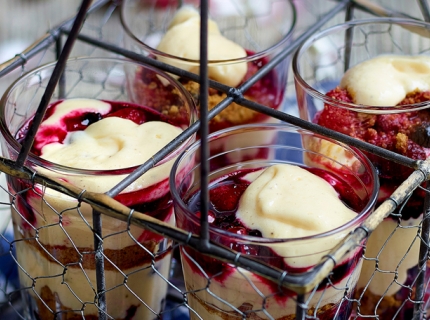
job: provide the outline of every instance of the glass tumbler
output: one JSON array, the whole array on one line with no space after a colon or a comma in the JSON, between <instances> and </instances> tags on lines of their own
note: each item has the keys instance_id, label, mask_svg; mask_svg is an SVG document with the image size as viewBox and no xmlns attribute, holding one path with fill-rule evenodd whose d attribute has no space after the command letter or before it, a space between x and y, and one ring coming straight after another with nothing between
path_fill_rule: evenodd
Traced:
<instances>
[{"instance_id":1,"label":"glass tumbler","mask_svg":"<svg viewBox=\"0 0 430 320\"><path fill-rule=\"evenodd\" d=\"M293 58L293 67L299 111L301 118L417 160L427 158L430 146L425 142L429 116L430 83L426 78L430 65L430 31L427 23L402 19L375 18L347 22L322 31L312 36L298 49ZM415 295L413 287L420 272L417 267L420 242L419 233L423 210L424 191L419 188L399 211L385 219L369 237L362 273L358 284L357 299L357 313L364 316L379 316L379 319L412 319ZM366 154L377 169L380 179L379 201L385 200L413 170L370 154Z\"/></svg>"},{"instance_id":2,"label":"glass tumbler","mask_svg":"<svg viewBox=\"0 0 430 320\"><path fill-rule=\"evenodd\" d=\"M209 232L210 240L242 254L292 273L300 273L309 270L351 231L355 229L372 211L376 202L378 186L378 179L374 168L363 154L342 144L290 125L272 124L263 125L249 124L220 131L209 135L209 144L228 144L235 139L235 147L221 153L211 152L209 161L211 169L209 175ZM280 288L278 284L244 269L203 254L187 246L181 246L180 249L191 319L295 319L296 302L294 293ZM316 316L320 319L349 319L354 292L361 267L362 248L358 247L350 252L336 265L330 278L322 282L306 299L309 316ZM195 161L200 149L198 141L177 159L171 173L170 181L178 227L197 235L200 231L200 162ZM331 219L320 214L321 203L304 209L302 204L314 202L311 189L318 193L322 192L318 184L310 183L300 198L289 192L301 184L300 179L285 175L286 189L282 189L273 170L281 170L278 166L303 170L317 179L323 179L334 187L337 201L341 201L352 209L352 215L343 222L328 228L321 232L312 227ZM339 157L332 157L313 151L321 143L330 143L340 151ZM275 138L267 143L246 144L243 148L238 147L239 141L247 141L254 135L267 134ZM264 174L265 182L255 197L245 195ZM238 214L247 210L254 212L257 217L250 223ZM272 236L266 228L280 223L282 231ZM282 205L280 211L258 208L274 206L274 202ZM257 156L243 158L243 153L251 152ZM324 199L325 207L330 211L335 209ZM255 202L255 207L242 207ZM293 233L305 229L304 233Z\"/></svg>"},{"instance_id":3,"label":"glass tumbler","mask_svg":"<svg viewBox=\"0 0 430 320\"><path fill-rule=\"evenodd\" d=\"M290 44L296 21L296 13L294 3L289 0L256 2L251 0L210 0L209 5L208 66L209 78L232 87L237 87L271 61ZM178 1L142 0L127 0L122 2L121 15L122 24L128 36L125 40L126 46L131 50L194 73L199 73L199 40L200 24L199 1L193 0ZM276 109L281 109L286 88L290 58L286 58L243 93L246 98ZM232 103L211 121L209 130L213 132L227 127L249 123L275 122L275 119ZM178 79L199 103L199 85L183 76ZM208 106L210 110L226 97L226 93L210 88Z\"/></svg>"},{"instance_id":4,"label":"glass tumbler","mask_svg":"<svg viewBox=\"0 0 430 320\"><path fill-rule=\"evenodd\" d=\"M98 294L105 293L107 317L115 319L156 319L162 312L167 291L172 249L171 240L110 217L101 215L104 270L97 269L94 245L93 216L92 208L87 204L40 184L9 176L8 187L11 195L16 254L26 319L96 319L99 315ZM138 166L147 160L171 138L170 129L175 137L197 119L193 100L177 81L152 67L120 59L79 58L69 60L54 94L27 159L25 165L36 172L65 181L85 190L104 193L114 187ZM16 159L55 65L48 64L23 75L6 91L1 101L1 143L3 155L12 160ZM179 153L195 140L192 136L175 151L132 183L114 198L129 207L173 225L175 220L168 182L168 173ZM148 99L137 103L134 97L136 93L129 74L129 70L145 75L153 84L140 89L147 91ZM97 292L96 274L104 271L105 292Z\"/></svg>"}]
</instances>

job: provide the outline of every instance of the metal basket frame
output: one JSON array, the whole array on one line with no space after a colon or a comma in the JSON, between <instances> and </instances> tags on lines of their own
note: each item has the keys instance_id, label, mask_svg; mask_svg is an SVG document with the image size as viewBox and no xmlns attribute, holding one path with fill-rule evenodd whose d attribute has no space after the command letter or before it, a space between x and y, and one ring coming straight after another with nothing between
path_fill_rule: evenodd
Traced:
<instances>
[{"instance_id":1,"label":"metal basket frame","mask_svg":"<svg viewBox=\"0 0 430 320\"><path fill-rule=\"evenodd\" d=\"M101 236L100 213L128 222L169 238L180 244L188 246L208 255L246 269L276 282L281 286L297 293L296 319L305 319L306 313L305 293L311 292L321 281L329 275L335 265L345 254L359 245L382 221L405 201L411 192L430 178L430 161L416 161L408 158L303 120L283 112L274 110L244 98L243 93L277 64L296 50L302 42L318 30L337 14L345 11L345 20L352 19L354 10L360 10L379 15L383 14L390 17L404 17L404 14L388 10L376 12L363 1L338 1L333 9L291 42L290 46L239 88L234 88L209 80L207 85L227 94L227 98L210 111L183 133L106 194L99 194L82 190L64 182L34 172L23 165L28 152L24 147L16 162L1 157L0 171L10 175L36 183L43 183L48 187L64 193L92 206L94 211L95 244L100 243ZM232 101L245 107L358 148L365 151L414 169L414 173L381 205L369 217L362 225L350 234L316 266L306 273L294 274L263 264L208 240L208 219L203 220L202 231L200 235L191 234L130 209L111 199L136 178L144 173L178 147L181 143L199 130L200 126L207 127L207 122L228 106ZM77 41L153 66L167 72L199 82L199 76L127 50L116 45L79 33L79 21L73 18L51 29L48 33L23 52L17 55L11 60L0 65L0 78L12 71L25 65L27 61L43 50L55 45L58 59L64 53L63 36L76 37ZM420 270L424 270L428 259L430 224L428 217L430 210L430 198L427 192L421 234L421 246L420 255L417 259ZM99 318L105 320L103 285L104 281L103 258L97 265L99 300ZM112 12L119 3L103 0L98 0L87 10L83 8L83 14L90 14L107 5ZM416 284L416 301L424 302L424 271ZM426 0L418 0L424 19L430 22L430 13ZM415 305L414 319L420 319L423 315L423 302ZM203 79L207 79L207 73L203 67L201 74ZM202 131L202 140L207 139L207 132ZM207 31L203 26L202 31L204 38ZM202 0L203 11L207 1ZM48 88L54 90L55 83ZM74 43L71 39L70 50Z\"/></svg>"}]
</instances>

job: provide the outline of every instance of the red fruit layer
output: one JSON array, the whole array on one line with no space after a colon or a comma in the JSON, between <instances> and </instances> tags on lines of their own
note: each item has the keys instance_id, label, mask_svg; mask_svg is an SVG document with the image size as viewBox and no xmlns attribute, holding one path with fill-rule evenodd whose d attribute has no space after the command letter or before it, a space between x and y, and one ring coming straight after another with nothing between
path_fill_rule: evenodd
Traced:
<instances>
[{"instance_id":1,"label":"red fruit layer","mask_svg":"<svg viewBox=\"0 0 430 320\"><path fill-rule=\"evenodd\" d=\"M418 136L423 125L426 127L430 122L430 112L426 110L393 114L384 114L380 115L368 114L352 111L346 109L325 104L324 108L315 118L315 122L323 126L350 136L370 143L382 148L393 151L411 158L419 160L424 160L429 150L430 145L426 146L425 141L426 137L422 137ZM374 160L381 177L403 179L410 174L411 169L396 165L389 161L385 161L379 158L369 155ZM399 105L415 103L430 100L430 92L414 92L406 96L406 97ZM326 94L329 97L346 102L352 102L352 98L345 89L336 88Z\"/></svg>"},{"instance_id":2,"label":"red fruit layer","mask_svg":"<svg viewBox=\"0 0 430 320\"><path fill-rule=\"evenodd\" d=\"M235 214L237 210L240 197L249 185L248 181L244 180L244 176L256 170L242 170L234 172L218 180L210 187L209 222L212 227L223 229L236 234L260 237L262 236L261 232L257 229L250 229L243 225L241 221L237 219ZM303 268L299 268L287 265L282 257L281 257L269 247L261 245L247 244L240 243L223 236L222 235L213 240L243 254L250 255L280 269L295 273L303 272L310 269L313 266L308 266ZM363 210L367 200L360 200L351 188L350 184L346 176L338 177L320 169L313 169L305 168L309 171L321 177L330 183L340 195L343 202L357 212L361 212ZM187 252L191 255L210 276L214 276L217 281L224 282L230 275L233 271L230 266L215 259L201 255L187 248ZM357 253L353 258L336 266L335 270L331 278L331 283L338 283L352 272L360 257L360 253ZM189 209L198 216L200 215L199 208L200 208L199 193L195 193L187 201ZM177 222L180 227L197 234L199 233L198 227L193 224L188 222L185 218L178 214ZM273 292L278 292L278 285L267 281L268 286L273 286ZM320 285L322 289L326 283L325 282ZM196 267L195 272L199 272Z\"/></svg>"},{"instance_id":3,"label":"red fruit layer","mask_svg":"<svg viewBox=\"0 0 430 320\"><path fill-rule=\"evenodd\" d=\"M323 110L315 116L314 121L320 125L383 148L417 160L425 160L430 152L429 138L427 128L430 123L430 110L424 110L391 114L367 114L325 104ZM375 166L381 178L381 192L380 202L386 199L405 178L411 174L412 169L381 158L369 153L365 153ZM411 217L417 218L422 212L423 191L417 190L414 194L408 205L403 211L403 219ZM430 100L430 92L411 92L398 105L412 104ZM331 98L346 102L353 102L351 95L344 89L337 87L326 94Z\"/></svg>"},{"instance_id":4,"label":"red fruit layer","mask_svg":"<svg viewBox=\"0 0 430 320\"><path fill-rule=\"evenodd\" d=\"M31 151L35 154L41 156L41 150L45 145L56 142L62 143L68 132L80 131L84 130L91 124L108 117L117 117L130 120L140 125L145 122L154 121L161 121L170 123L179 127L182 123L173 120L155 110L135 104L127 102L123 102L103 101L111 104L111 110L105 115L92 111L85 111L79 110L71 112L61 119L57 124L49 126L42 126L38 131ZM23 140L29 129L32 124L32 120L30 120L16 133L16 138L19 142ZM56 106L63 101L59 101L50 105L47 110L44 119L45 120L55 113Z\"/></svg>"},{"instance_id":5,"label":"red fruit layer","mask_svg":"<svg viewBox=\"0 0 430 320\"><path fill-rule=\"evenodd\" d=\"M269 107L273 108L277 108L282 101L284 95L278 93L283 92L284 88L279 88L277 82L277 78L278 76L273 69L259 80L250 88L246 91L246 95L250 97L251 99ZM261 58L248 63L248 67L247 72L242 82L248 81L252 76L256 73L269 62L267 58ZM251 50L246 50L248 56L255 54Z\"/></svg>"},{"instance_id":6,"label":"red fruit layer","mask_svg":"<svg viewBox=\"0 0 430 320\"><path fill-rule=\"evenodd\" d=\"M157 9L172 9L176 10L178 6L178 0L154 0L156 1L141 0L141 4L144 6L149 6L150 8L153 4ZM196 7L200 6L200 1L198 0L188 0L186 5L190 5L192 4ZM210 1L207 2L210 4Z\"/></svg>"}]
</instances>

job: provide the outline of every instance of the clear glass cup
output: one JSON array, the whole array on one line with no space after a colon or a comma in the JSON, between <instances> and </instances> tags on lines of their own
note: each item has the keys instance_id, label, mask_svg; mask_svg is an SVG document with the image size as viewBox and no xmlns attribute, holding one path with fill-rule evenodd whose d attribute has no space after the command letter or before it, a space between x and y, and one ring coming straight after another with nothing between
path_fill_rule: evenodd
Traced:
<instances>
[{"instance_id":1,"label":"clear glass cup","mask_svg":"<svg viewBox=\"0 0 430 320\"><path fill-rule=\"evenodd\" d=\"M338 25L315 34L302 44L293 57L293 69L300 117L332 129L415 159L425 159L430 149L423 142L422 130L427 121L428 99L414 97L418 90L427 91L419 78L426 73L428 67L417 59L427 59L430 46L430 32L426 23L401 19L373 18L375 19L353 21ZM358 297L361 301L356 311L363 316L378 315L380 319L392 319L395 314L397 319L411 319L414 305L408 298L415 299L413 287L419 272L417 268L420 241L419 232L422 216L424 192L417 190L400 210L383 221L369 238L362 273L358 286ZM366 154L377 168L381 184L379 201L384 201L413 170L370 154ZM364 72L359 78L367 87L357 87L359 81L353 80L353 68L371 59L378 59L371 72ZM411 92L410 100L402 100ZM413 56L413 60L401 60ZM411 83L412 89L406 88ZM348 69L348 75L343 78Z\"/></svg>"},{"instance_id":2,"label":"clear glass cup","mask_svg":"<svg viewBox=\"0 0 430 320\"><path fill-rule=\"evenodd\" d=\"M211 240L263 262L294 273L299 273L310 269L349 232L356 228L372 211L376 202L378 186L378 177L373 167L363 154L342 144L290 125L273 124L263 125L250 124L227 129L210 135L209 144L226 144L235 139L235 147L221 153L211 152L210 163L209 184L210 195L209 230ZM231 214L237 209L237 202L245 185L239 185L244 178L243 173L269 167L276 164L290 164L302 167L321 177L332 179L341 198L353 208L357 215L347 222L329 231L295 238L264 238L259 228L264 222L264 218L255 223L257 229L244 232L245 227L238 225ZM180 248L188 302L191 308L191 319L249 319L293 319L296 311L295 294L286 290L282 291L277 284L243 269L197 252L189 247L184 246ZM337 264L329 281L325 281L311 294L307 296L308 314L324 319L348 319L351 311L351 300L361 267L362 247L352 251ZM195 160L200 149L198 141L177 159L171 173L170 182L174 203L177 225L185 230L199 235L200 227L198 196L200 187L199 172L201 163ZM324 142L340 152L337 156L329 157L315 151L315 147ZM273 141L259 142L251 146L247 142L243 148L238 147L240 141L245 141L267 133L273 137ZM310 219L317 222L318 208L314 209ZM347 188L352 196L347 200ZM266 204L274 199L264 198ZM297 202L310 200L305 197ZM251 158L244 155L254 154ZM354 205L350 201L354 197Z\"/></svg>"},{"instance_id":3,"label":"clear glass cup","mask_svg":"<svg viewBox=\"0 0 430 320\"><path fill-rule=\"evenodd\" d=\"M233 87L237 87L270 61L290 44L296 20L295 4L289 0L270 2L257 2L248 0L209 1L209 16L219 27L219 33L245 50L229 55L228 44L217 42L218 36L210 33L208 38L209 48L208 58L209 78ZM125 43L130 50L152 57L161 61L198 74L199 60L199 48L197 40L199 36L199 23L186 30L182 29L174 38L180 39L180 43L171 50L161 46L162 40L170 31L169 26L178 10L191 7L198 9L200 2L195 0L175 1L145 0L127 0L122 2L121 15L122 24L126 32ZM286 58L243 94L246 98L276 109L281 109L286 88L290 60ZM210 131L213 132L227 127L249 123L275 122L275 119L233 103L210 121ZM184 78L178 79L199 103L199 87L197 83ZM210 88L209 93L209 110L226 97L225 93ZM187 53L188 49L193 53Z\"/></svg>"},{"instance_id":4,"label":"clear glass cup","mask_svg":"<svg viewBox=\"0 0 430 320\"><path fill-rule=\"evenodd\" d=\"M97 295L92 209L89 205L38 184L8 176L8 185L12 200L16 255L20 271L21 292L26 306L25 319L50 319L55 314L62 319L98 318ZM152 67L120 59L82 58L68 61L61 80L51 100L75 103L66 115L60 115L58 122L51 121L54 129L47 137L55 136L58 131L55 126L63 121L69 126L81 112L73 107L88 105L89 116L85 116L74 125L85 125L97 118L94 124L102 123L100 119L107 112L113 115L113 109L97 109L101 101L108 101L123 116L128 107L133 107L135 118L149 123L154 120L169 124L183 130L196 120L196 110L192 99L177 81ZM167 291L173 242L160 236L118 220L102 215L102 242L104 257L105 291L107 314L114 319L155 319L162 312ZM55 64L48 64L27 73L12 84L2 97L0 123L2 151L5 157L15 160L22 146L17 140L26 134L26 128L34 115L54 68ZM41 158L46 154L45 146L37 156L37 138L33 148L24 164L37 172L67 181L76 186L91 191L103 193L108 191L136 168L137 164L127 167L127 157L138 157L142 149L151 149L150 141L133 151L123 154L118 160L115 168L98 168L98 160L94 168L70 167ZM180 148L144 174L116 197L119 202L173 225L175 221L168 183L168 174L175 158L196 138L192 137L182 144ZM148 101L138 100L143 105L136 105L134 98L136 92L128 75L130 70L140 73L159 84L140 88L148 93ZM124 122L117 128L111 123L108 130L119 131L124 130ZM122 133L118 132L117 136L105 143L115 147L115 138L121 139ZM47 125L45 120L40 127L38 135L46 131ZM89 148L76 154L76 158L84 157ZM89 101L97 102L97 107L93 110ZM112 156L124 149L120 146Z\"/></svg>"}]
</instances>

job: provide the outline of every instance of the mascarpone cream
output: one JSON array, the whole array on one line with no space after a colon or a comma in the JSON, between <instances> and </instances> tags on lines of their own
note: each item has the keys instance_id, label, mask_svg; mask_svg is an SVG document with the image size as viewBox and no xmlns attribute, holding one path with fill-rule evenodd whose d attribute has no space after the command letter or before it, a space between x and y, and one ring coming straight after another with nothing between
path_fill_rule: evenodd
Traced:
<instances>
[{"instance_id":1,"label":"mascarpone cream","mask_svg":"<svg viewBox=\"0 0 430 320\"><path fill-rule=\"evenodd\" d=\"M247 70L247 63L227 63L224 61L247 57L246 51L239 45L228 39L222 35L217 25L214 21L209 19L208 24L208 59L211 61L220 61L220 63L212 63L208 68L209 78L233 87L238 86L246 74ZM190 60L200 60L200 15L195 9L189 6L183 6L177 13L173 19L166 33L157 47L157 50L182 58ZM159 60L177 67L197 74L199 70L199 65L191 62L180 61L161 56L158 56Z\"/></svg>"},{"instance_id":2,"label":"mascarpone cream","mask_svg":"<svg viewBox=\"0 0 430 320\"><path fill-rule=\"evenodd\" d=\"M348 91L352 96L356 104L375 106L395 106L404 99L407 94L416 90L422 91L426 91L430 90L430 57L424 56L411 56L383 55L363 62L349 69L344 75L341 81L340 86Z\"/></svg>"}]
</instances>

